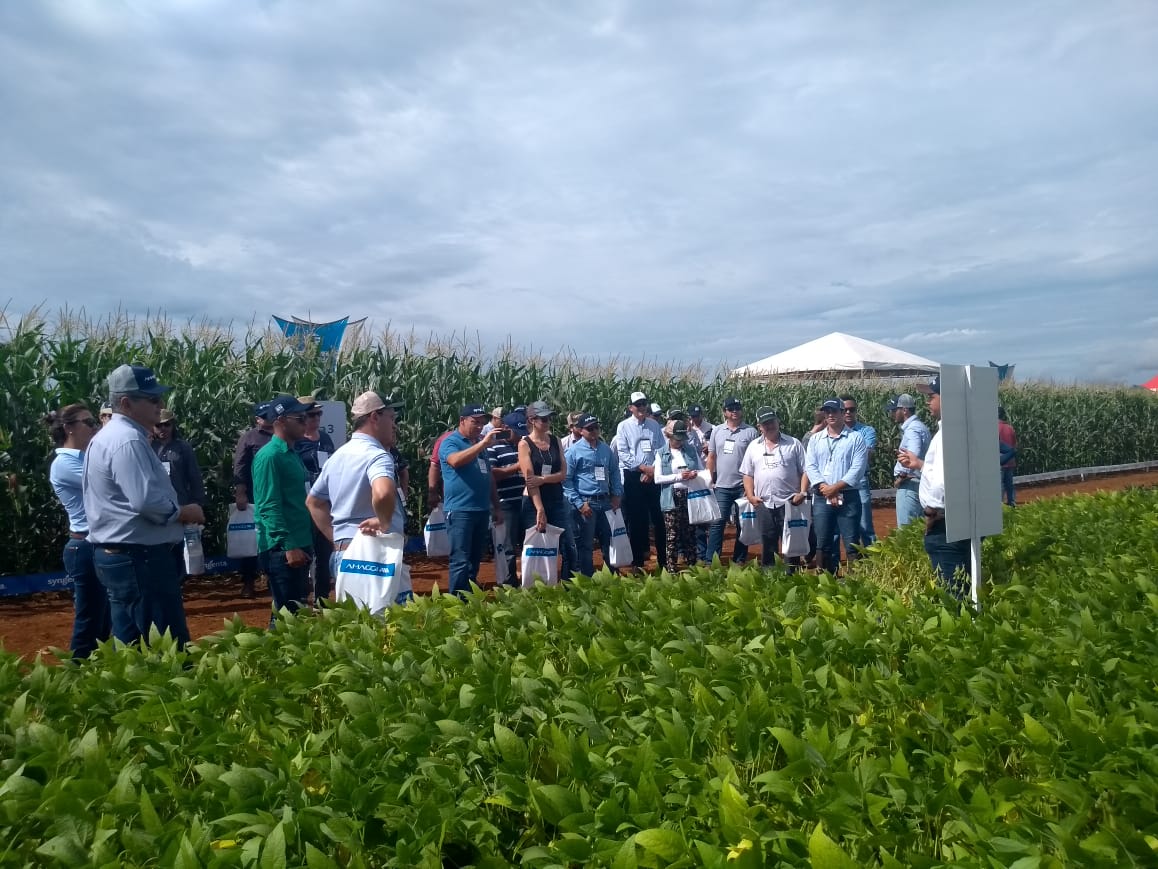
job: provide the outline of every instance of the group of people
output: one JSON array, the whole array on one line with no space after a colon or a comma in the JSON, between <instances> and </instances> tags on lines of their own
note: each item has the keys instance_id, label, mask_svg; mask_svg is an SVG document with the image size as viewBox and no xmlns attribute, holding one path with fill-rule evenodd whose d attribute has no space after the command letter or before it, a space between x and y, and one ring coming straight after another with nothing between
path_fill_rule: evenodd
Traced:
<instances>
[{"instance_id":1,"label":"group of people","mask_svg":"<svg viewBox=\"0 0 1158 869\"><path fill-rule=\"evenodd\" d=\"M739 505L746 502L758 512L763 565L776 561L787 507L810 501L815 542L808 557L817 568L837 570L842 542L849 561L875 540L867 470L878 441L875 429L859 421L859 405L853 396L826 399L818 409L814 427L799 440L783 430L775 408L759 407L752 426L738 397L722 402L723 423L709 424L700 405L664 410L637 391L606 441L601 421L589 412L571 412L562 438L551 431L556 411L542 400L506 412L471 403L460 408L458 425L435 441L428 472L429 506L443 509L450 543L449 584L452 593L466 594L498 529L509 583L518 584L516 558L528 530L558 529L562 576L593 573L596 544L609 565L613 516L619 511L630 542L633 568L642 571L654 546L660 569L709 561L721 552L728 523L739 525ZM110 635L128 643L166 629L182 645L189 640L181 592L185 528L204 524L205 489L193 449L180 436L174 414L162 405L167 391L144 366L121 365L108 377L109 401L96 420L85 404L68 404L47 419L56 450L49 477L70 521L62 560L75 589L74 656L83 657ZM320 427L322 408L309 396L280 395L254 407L255 423L236 444L233 493L237 511L253 510L259 556L241 564L245 594L252 594L259 570L267 575L274 612L327 598L343 552L358 533L404 532L408 475L396 441L401 402L370 390L352 400L352 436L339 450ZM968 570L968 542L944 540L944 472L939 430L935 435L917 416L914 396L901 393L886 407L902 437L894 469L898 525L924 518L926 547L935 573L958 596L957 571ZM714 497L720 518L702 525L689 521L688 498ZM1011 480L1017 439L1002 416L1003 478ZM924 386L932 416L940 418L939 380ZM750 552L737 533L732 562L745 563Z\"/></svg>"}]
</instances>

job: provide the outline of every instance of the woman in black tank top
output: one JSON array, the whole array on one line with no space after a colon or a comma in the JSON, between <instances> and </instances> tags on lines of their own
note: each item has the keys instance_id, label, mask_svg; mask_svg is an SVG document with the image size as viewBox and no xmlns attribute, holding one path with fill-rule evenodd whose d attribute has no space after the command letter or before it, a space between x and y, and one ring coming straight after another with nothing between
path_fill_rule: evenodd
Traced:
<instances>
[{"instance_id":1,"label":"woman in black tank top","mask_svg":"<svg viewBox=\"0 0 1158 869\"><path fill-rule=\"evenodd\" d=\"M565 529L560 538L560 547L563 557L562 577L569 578L574 561L572 526L569 505L564 498L562 483L566 476L566 460L557 437L550 433L552 411L545 402L537 401L527 407L527 416L530 434L521 440L518 447L520 468L528 485L524 494L522 511L524 527L544 530L548 524Z\"/></svg>"}]
</instances>

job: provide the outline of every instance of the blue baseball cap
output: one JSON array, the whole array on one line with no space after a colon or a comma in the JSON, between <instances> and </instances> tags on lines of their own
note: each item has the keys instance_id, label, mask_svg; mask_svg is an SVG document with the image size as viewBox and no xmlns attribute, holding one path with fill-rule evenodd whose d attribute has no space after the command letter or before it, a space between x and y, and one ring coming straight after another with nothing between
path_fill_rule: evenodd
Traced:
<instances>
[{"instance_id":1,"label":"blue baseball cap","mask_svg":"<svg viewBox=\"0 0 1158 869\"><path fill-rule=\"evenodd\" d=\"M125 364L116 368L107 378L107 384L111 394L125 393L158 396L170 391L171 387L158 384L156 377L152 369L138 365Z\"/></svg>"},{"instance_id":2,"label":"blue baseball cap","mask_svg":"<svg viewBox=\"0 0 1158 869\"><path fill-rule=\"evenodd\" d=\"M288 395L279 395L264 404L265 410L264 417L269 421L273 421L283 416L303 414L315 406L315 403L306 404L301 402L295 397Z\"/></svg>"},{"instance_id":3,"label":"blue baseball cap","mask_svg":"<svg viewBox=\"0 0 1158 869\"><path fill-rule=\"evenodd\" d=\"M918 385L917 390L923 394L930 395L935 394L939 395L940 391L939 376L933 376L927 384Z\"/></svg>"},{"instance_id":4,"label":"blue baseball cap","mask_svg":"<svg viewBox=\"0 0 1158 869\"><path fill-rule=\"evenodd\" d=\"M501 418L503 425L510 429L520 436L527 436L528 432L526 416L524 412L513 412Z\"/></svg>"},{"instance_id":5,"label":"blue baseball cap","mask_svg":"<svg viewBox=\"0 0 1158 869\"><path fill-rule=\"evenodd\" d=\"M490 418L490 413L482 404L468 404L461 407L459 419L478 417Z\"/></svg>"}]
</instances>

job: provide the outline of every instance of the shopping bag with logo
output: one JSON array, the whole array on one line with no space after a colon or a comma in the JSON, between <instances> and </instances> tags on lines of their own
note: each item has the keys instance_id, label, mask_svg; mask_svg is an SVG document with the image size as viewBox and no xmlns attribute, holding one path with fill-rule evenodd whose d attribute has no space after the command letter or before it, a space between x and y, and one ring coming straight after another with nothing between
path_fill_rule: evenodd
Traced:
<instances>
[{"instance_id":1,"label":"shopping bag with logo","mask_svg":"<svg viewBox=\"0 0 1158 869\"><path fill-rule=\"evenodd\" d=\"M441 507L435 507L430 514L424 528L424 535L426 552L429 557L437 557L450 556L450 544L445 514Z\"/></svg>"},{"instance_id":2,"label":"shopping bag with logo","mask_svg":"<svg viewBox=\"0 0 1158 869\"><path fill-rule=\"evenodd\" d=\"M509 552L507 542L508 531L506 523L502 524L492 524L492 540L494 551L495 579L496 585L505 585L509 579L509 570L510 564L508 558Z\"/></svg>"},{"instance_id":3,"label":"shopping bag with logo","mask_svg":"<svg viewBox=\"0 0 1158 869\"><path fill-rule=\"evenodd\" d=\"M256 557L258 553L258 543L254 508L250 504L242 511L235 504L230 506L227 527L227 557L236 559Z\"/></svg>"},{"instance_id":4,"label":"shopping bag with logo","mask_svg":"<svg viewBox=\"0 0 1158 869\"><path fill-rule=\"evenodd\" d=\"M559 582L558 569L559 541L563 532L562 528L548 524L543 532L534 527L527 529L524 541L521 564L522 568L522 588L532 588L537 580L549 585L555 585Z\"/></svg>"},{"instance_id":5,"label":"shopping bag with logo","mask_svg":"<svg viewBox=\"0 0 1158 869\"><path fill-rule=\"evenodd\" d=\"M611 538L609 549L609 567L614 568L630 567L633 562L633 555L627 530L621 510L609 510L605 512L610 530Z\"/></svg>"},{"instance_id":6,"label":"shopping bag with logo","mask_svg":"<svg viewBox=\"0 0 1158 869\"><path fill-rule=\"evenodd\" d=\"M761 511L759 507L753 505L744 497L735 501L739 515L739 533L738 538L740 542L747 546L756 546L761 544Z\"/></svg>"},{"instance_id":7,"label":"shopping bag with logo","mask_svg":"<svg viewBox=\"0 0 1158 869\"><path fill-rule=\"evenodd\" d=\"M202 542L202 526L195 524L186 524L184 528L184 555L185 571L187 575L194 576L202 575L206 572Z\"/></svg>"},{"instance_id":8,"label":"shopping bag with logo","mask_svg":"<svg viewBox=\"0 0 1158 869\"><path fill-rule=\"evenodd\" d=\"M784 506L785 512L781 544L781 556L785 559L789 558L807 556L810 549L809 540L809 534L812 520L810 503L807 499L798 505L794 505L789 499Z\"/></svg>"},{"instance_id":9,"label":"shopping bag with logo","mask_svg":"<svg viewBox=\"0 0 1158 869\"><path fill-rule=\"evenodd\" d=\"M395 604L403 604L412 597L409 567L403 563L404 537L398 533L384 534L378 532L369 534L358 532L341 555L335 582L335 601L352 600L376 614Z\"/></svg>"},{"instance_id":10,"label":"shopping bag with logo","mask_svg":"<svg viewBox=\"0 0 1158 869\"><path fill-rule=\"evenodd\" d=\"M709 524L720 519L721 515L720 509L710 484L710 474L707 470L698 472L696 477L686 482L687 488L687 498L688 520L691 525Z\"/></svg>"}]
</instances>

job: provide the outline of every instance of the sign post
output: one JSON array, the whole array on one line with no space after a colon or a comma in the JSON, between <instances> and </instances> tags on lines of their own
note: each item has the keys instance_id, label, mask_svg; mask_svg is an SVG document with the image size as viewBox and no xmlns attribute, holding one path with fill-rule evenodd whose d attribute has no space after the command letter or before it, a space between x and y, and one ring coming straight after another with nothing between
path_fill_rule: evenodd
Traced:
<instances>
[{"instance_id":1,"label":"sign post","mask_svg":"<svg viewBox=\"0 0 1158 869\"><path fill-rule=\"evenodd\" d=\"M989 367L943 365L940 372L942 449L945 468L945 491L946 537L948 541L970 539L972 584L971 597L974 608L978 608L981 580L981 541L983 537L1000 534L1004 528L1001 502L999 450L997 432L997 370Z\"/></svg>"},{"instance_id":2,"label":"sign post","mask_svg":"<svg viewBox=\"0 0 1158 869\"><path fill-rule=\"evenodd\" d=\"M347 441L347 416L345 403L340 401L318 401L323 413L321 423L321 429L330 435L336 448L341 446Z\"/></svg>"}]
</instances>

